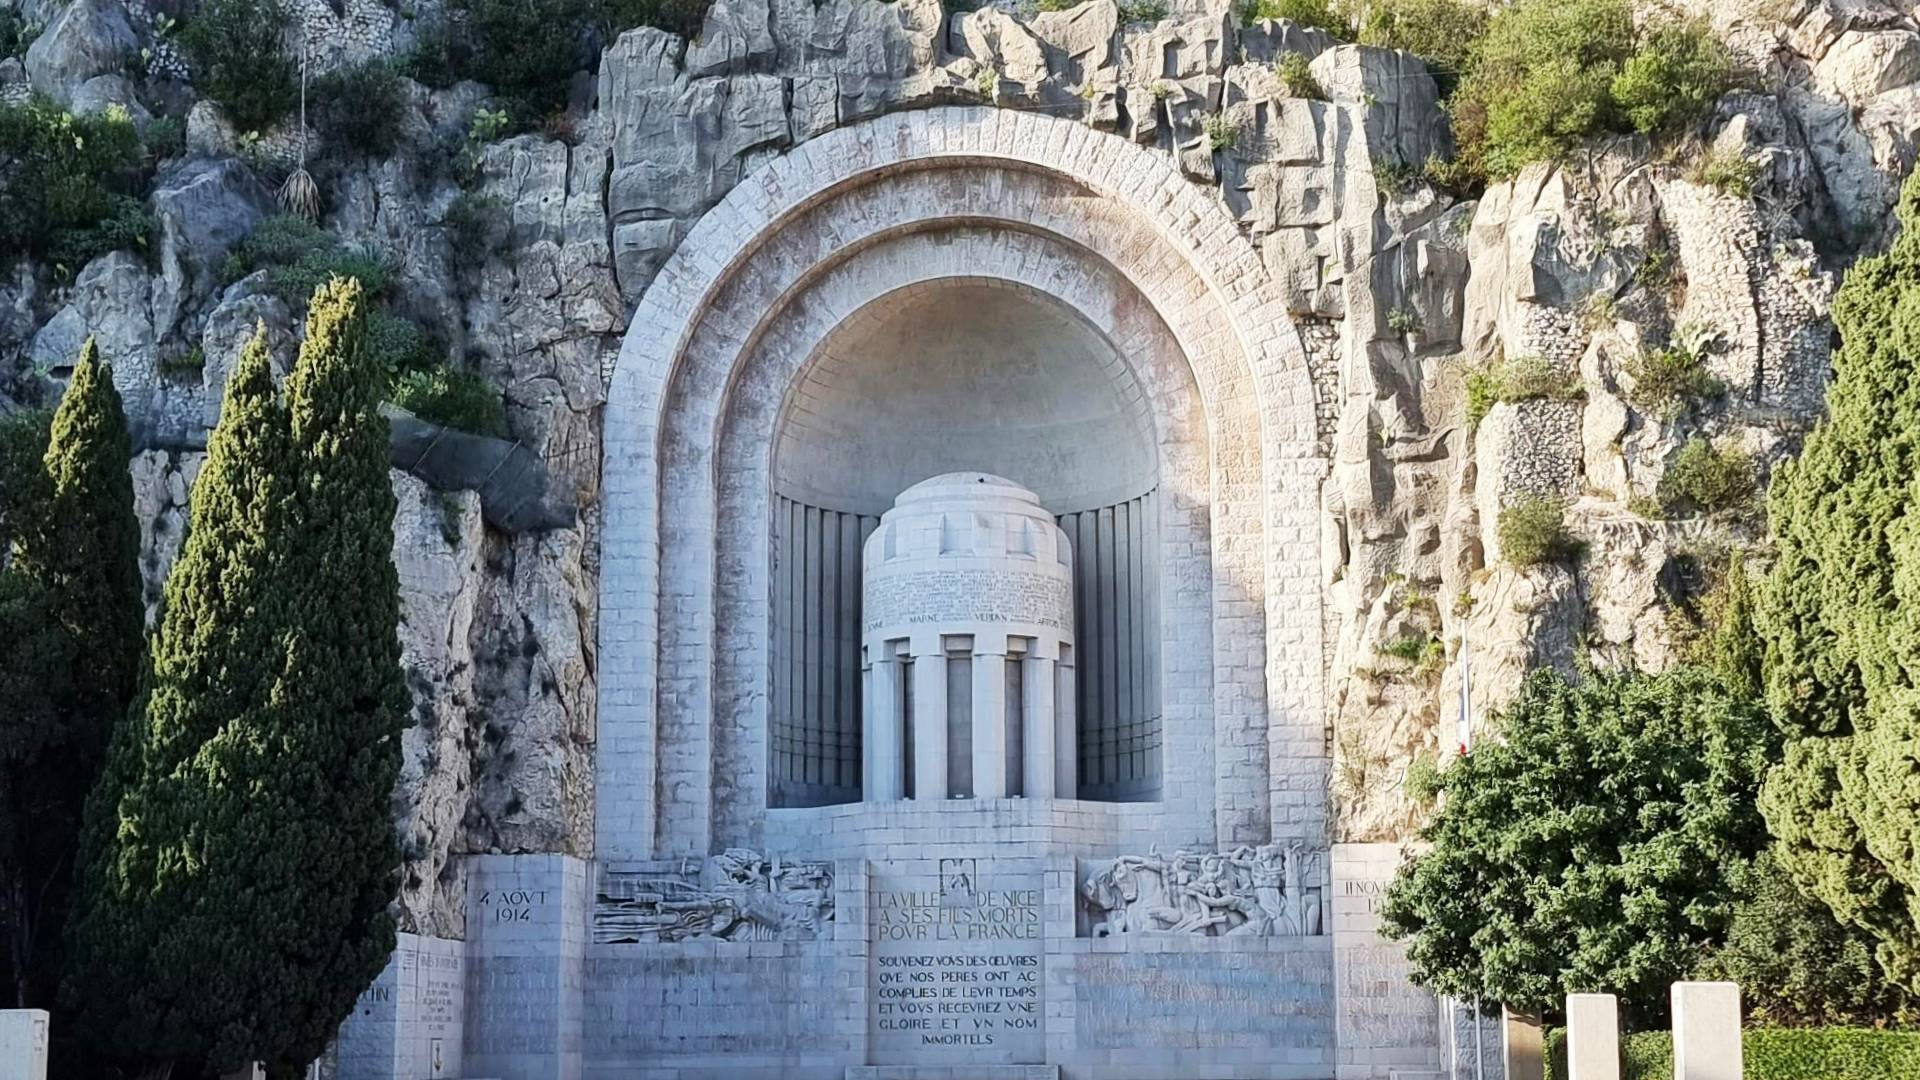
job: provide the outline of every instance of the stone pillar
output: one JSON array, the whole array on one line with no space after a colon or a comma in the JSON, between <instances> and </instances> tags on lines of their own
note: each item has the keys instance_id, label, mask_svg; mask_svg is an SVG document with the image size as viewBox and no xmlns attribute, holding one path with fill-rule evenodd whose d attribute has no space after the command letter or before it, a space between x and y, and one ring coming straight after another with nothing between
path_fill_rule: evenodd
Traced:
<instances>
[{"instance_id":1,"label":"stone pillar","mask_svg":"<svg viewBox=\"0 0 1920 1080\"><path fill-rule=\"evenodd\" d=\"M1571 994L1566 998L1568 1080L1621 1080L1617 999L1612 994Z\"/></svg>"},{"instance_id":2,"label":"stone pillar","mask_svg":"<svg viewBox=\"0 0 1920 1080\"><path fill-rule=\"evenodd\" d=\"M1503 1039L1505 1080L1545 1080L1543 1037L1540 1016L1536 1013L1518 1013L1503 1007Z\"/></svg>"},{"instance_id":3,"label":"stone pillar","mask_svg":"<svg viewBox=\"0 0 1920 1080\"><path fill-rule=\"evenodd\" d=\"M972 759L973 793L975 798L1006 798L1009 793L1007 762L1006 698L1007 692L1006 635L982 635L975 638L972 671Z\"/></svg>"},{"instance_id":4,"label":"stone pillar","mask_svg":"<svg viewBox=\"0 0 1920 1080\"><path fill-rule=\"evenodd\" d=\"M0 1080L46 1080L48 1068L50 1013L39 1009L0 1010Z\"/></svg>"},{"instance_id":5,"label":"stone pillar","mask_svg":"<svg viewBox=\"0 0 1920 1080\"><path fill-rule=\"evenodd\" d=\"M912 640L913 669L911 673L914 789L916 800L944 801L948 795L946 655L939 632L916 634Z\"/></svg>"},{"instance_id":6,"label":"stone pillar","mask_svg":"<svg viewBox=\"0 0 1920 1080\"><path fill-rule=\"evenodd\" d=\"M1036 657L1029 653L1023 674L1025 741L1025 794L1030 798L1052 798L1058 794L1057 738L1055 734L1061 726L1071 727L1071 708L1070 704L1064 721L1057 715L1055 687L1057 660L1050 658ZM1054 728L1050 731L1047 725L1036 719L1042 716L1056 716ZM1072 797L1069 789L1062 797Z\"/></svg>"},{"instance_id":7,"label":"stone pillar","mask_svg":"<svg viewBox=\"0 0 1920 1080\"><path fill-rule=\"evenodd\" d=\"M902 493L863 546L863 643L874 689L864 707L863 791L868 802L904 797L886 776L892 759L910 757L913 799L945 801L950 798L1071 797L1075 794L1071 656L1073 625L1072 561L1065 535L1031 492L1001 478L978 473L951 473L921 482ZM904 645L911 651L911 749L899 746L888 731L899 723L891 696L883 695L885 660ZM1019 689L1009 701L1010 659L1020 658Z\"/></svg>"},{"instance_id":8,"label":"stone pillar","mask_svg":"<svg viewBox=\"0 0 1920 1080\"><path fill-rule=\"evenodd\" d=\"M1069 799L1078 798L1077 715L1075 670L1072 655L1073 645L1063 643L1060 647L1055 672L1054 695L1054 739L1055 794L1057 798Z\"/></svg>"},{"instance_id":9,"label":"stone pillar","mask_svg":"<svg viewBox=\"0 0 1920 1080\"><path fill-rule=\"evenodd\" d=\"M1741 1034L1741 1011L1738 985L1730 982L1676 982L1671 989L1673 1026L1674 1080L1743 1080L1744 1070Z\"/></svg>"},{"instance_id":10,"label":"stone pillar","mask_svg":"<svg viewBox=\"0 0 1920 1080\"><path fill-rule=\"evenodd\" d=\"M903 798L903 748L901 744L901 718L897 710L899 662L890 650L877 652L869 648L867 655L865 707L869 718L863 740L863 768L865 798L870 801L893 801Z\"/></svg>"}]
</instances>

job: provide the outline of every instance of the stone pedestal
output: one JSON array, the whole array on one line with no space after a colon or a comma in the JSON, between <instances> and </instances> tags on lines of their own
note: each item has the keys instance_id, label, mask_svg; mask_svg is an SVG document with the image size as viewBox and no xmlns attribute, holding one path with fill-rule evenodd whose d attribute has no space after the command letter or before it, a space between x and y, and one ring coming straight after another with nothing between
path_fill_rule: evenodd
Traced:
<instances>
[{"instance_id":1,"label":"stone pedestal","mask_svg":"<svg viewBox=\"0 0 1920 1080\"><path fill-rule=\"evenodd\" d=\"M489 856L474 857L470 864L467 923L465 1052L461 1063L466 1076L516 1078L520 1080L575 1080L582 1075L582 1015L587 1003L583 992L590 903L590 866L582 860L562 855Z\"/></svg>"},{"instance_id":2,"label":"stone pedestal","mask_svg":"<svg viewBox=\"0 0 1920 1080\"><path fill-rule=\"evenodd\" d=\"M342 1025L338 1040L338 1080L438 1080L462 1076L466 999L465 968L466 942L400 933L389 965L357 1001L354 1013Z\"/></svg>"},{"instance_id":3,"label":"stone pedestal","mask_svg":"<svg viewBox=\"0 0 1920 1080\"><path fill-rule=\"evenodd\" d=\"M1566 1008L1567 1026L1568 1080L1620 1080L1621 1075L1617 999L1612 994L1573 994L1568 996Z\"/></svg>"},{"instance_id":4,"label":"stone pedestal","mask_svg":"<svg viewBox=\"0 0 1920 1080\"><path fill-rule=\"evenodd\" d=\"M1743 1080L1744 1074L1739 987L1732 982L1677 982L1671 989L1673 1024L1674 1080Z\"/></svg>"},{"instance_id":5,"label":"stone pedestal","mask_svg":"<svg viewBox=\"0 0 1920 1080\"><path fill-rule=\"evenodd\" d=\"M1332 849L1332 931L1336 978L1334 990L1337 1008L1338 1080L1436 1080L1445 1075L1441 1005L1434 995L1412 985L1403 946L1379 936L1379 907L1401 861L1401 845L1381 844L1335 844Z\"/></svg>"},{"instance_id":6,"label":"stone pedestal","mask_svg":"<svg viewBox=\"0 0 1920 1080\"><path fill-rule=\"evenodd\" d=\"M46 1080L50 1037L48 1012L37 1009L0 1010L0 1080Z\"/></svg>"}]
</instances>

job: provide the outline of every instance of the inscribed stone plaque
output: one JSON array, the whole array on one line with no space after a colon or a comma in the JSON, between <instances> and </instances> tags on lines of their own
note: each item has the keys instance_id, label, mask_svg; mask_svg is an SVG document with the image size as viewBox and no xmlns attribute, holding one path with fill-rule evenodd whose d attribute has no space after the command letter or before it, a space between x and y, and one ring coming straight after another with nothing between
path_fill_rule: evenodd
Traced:
<instances>
[{"instance_id":1,"label":"inscribed stone plaque","mask_svg":"<svg viewBox=\"0 0 1920 1080\"><path fill-rule=\"evenodd\" d=\"M1033 860L955 859L876 862L870 892L869 1032L873 1064L926 1063L1022 1064L1044 1061L1041 873Z\"/></svg>"},{"instance_id":2,"label":"inscribed stone plaque","mask_svg":"<svg viewBox=\"0 0 1920 1080\"><path fill-rule=\"evenodd\" d=\"M1441 1010L1436 997L1412 984L1403 947L1378 935L1380 905L1400 862L1400 847L1392 844L1342 844L1333 846L1332 865L1337 1040L1339 1048L1338 1076L1343 1080L1423 1073L1439 1075L1445 1064L1447 1035L1441 1029Z\"/></svg>"}]
</instances>

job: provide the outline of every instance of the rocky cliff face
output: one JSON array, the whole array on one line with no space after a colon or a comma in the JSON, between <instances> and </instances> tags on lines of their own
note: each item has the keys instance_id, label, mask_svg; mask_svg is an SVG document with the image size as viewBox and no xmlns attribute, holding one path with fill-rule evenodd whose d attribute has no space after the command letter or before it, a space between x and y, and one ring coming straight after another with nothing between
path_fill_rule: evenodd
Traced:
<instances>
[{"instance_id":1,"label":"rocky cliff face","mask_svg":"<svg viewBox=\"0 0 1920 1080\"><path fill-rule=\"evenodd\" d=\"M604 48L595 84L579 78L562 139L533 134L473 147L472 190L503 208L503 234L479 253L458 246L450 212L463 196L436 149L468 133L484 87L409 88L399 151L379 161L331 156L308 134L334 232L382 252L398 269L395 303L503 389L512 436L534 450L581 509L575 526L509 535L484 524L477 499L395 473L405 655L417 708L396 808L409 862L403 902L410 930L456 933L462 924L459 852L590 851L602 387L633 303L694 220L760 163L820 133L888 111L956 101L1045 110L1160 149L1232 211L1277 275L1314 366L1320 432L1328 457L1322 537L1335 838L1403 837L1422 813L1406 782L1419 760L1454 751L1462 671L1470 667L1476 712L1499 703L1531 666L1673 662L1718 553L1757 535L1751 507L1697 514L1668 496L1675 465L1701 445L1750 459L1762 479L1817 415L1830 341L1827 307L1838 270L1884 238L1888 209L1920 136L1920 26L1898 5L1870 0L1698 2L1754 72L1749 87L1724 98L1698 146L1677 155L1628 138L1596 146L1563 168L1536 167L1464 204L1419 179L1421 164L1450 150L1434 83L1416 57L1344 44L1283 22L1241 27L1223 4L1181 0L1158 23L1127 22L1111 0L1031 16L998 7L949 15L936 0L717 0L693 44L657 30L630 30ZM272 206L271 185L300 141L295 131L238 137L208 102L146 101L123 70L129 50L177 63L144 0L0 0L47 26L24 58L0 60L0 96L38 90L81 110L124 104L140 123L162 106L187 116L185 154L163 166L147 204L160 224L151 253L106 255L65 280L22 259L0 273L0 372L13 402L47 392L85 334L97 335L150 447L134 461L153 598L177 547L203 435L242 337L260 322L290 356L296 320L257 275L223 287L216 267ZM408 49L424 7L300 2L296 20L320 68ZM1502 511L1553 500L1584 557L1523 567L1502 556ZM1326 100L1291 96L1274 63L1289 52L1305 56ZM1710 375L1713 389L1670 393L1674 368Z\"/></svg>"}]
</instances>

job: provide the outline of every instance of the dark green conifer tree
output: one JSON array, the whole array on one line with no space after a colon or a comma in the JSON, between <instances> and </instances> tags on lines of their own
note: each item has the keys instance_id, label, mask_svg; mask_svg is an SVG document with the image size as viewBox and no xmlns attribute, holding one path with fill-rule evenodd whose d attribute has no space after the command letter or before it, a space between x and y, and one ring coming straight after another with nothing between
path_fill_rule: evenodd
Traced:
<instances>
[{"instance_id":1,"label":"dark green conifer tree","mask_svg":"<svg viewBox=\"0 0 1920 1080\"><path fill-rule=\"evenodd\" d=\"M1783 761L1768 777L1760 805L1778 842L1773 854L1803 890L1825 902L1842 922L1868 932L1878 941L1877 956L1891 978L1920 993L1920 705L1920 423L1920 176L1909 180L1897 211L1903 231L1885 254L1857 262L1834 300L1834 319L1841 339L1827 396L1828 414L1810 434L1800 457L1778 469L1768 507L1779 554L1759 593L1754 622L1764 645L1764 679L1769 708L1789 739Z\"/></svg>"},{"instance_id":2,"label":"dark green conifer tree","mask_svg":"<svg viewBox=\"0 0 1920 1080\"><path fill-rule=\"evenodd\" d=\"M0 922L5 924L11 975L8 996L21 1006L51 1008L58 981L61 933L72 894L74 856L86 794L99 774L110 730L127 708L142 661L143 611L127 426L121 400L92 340L84 344L36 467L19 468L8 497L12 548L0 586L0 810Z\"/></svg>"},{"instance_id":3,"label":"dark green conifer tree","mask_svg":"<svg viewBox=\"0 0 1920 1080\"><path fill-rule=\"evenodd\" d=\"M392 951L393 929L389 913L399 859L389 813L407 697L399 664L397 579L391 561L393 498L387 477L385 420L378 411L381 376L364 348L360 286L338 279L317 291L284 408L275 401L263 337L251 344L229 384L226 407L195 490L188 541L168 583L149 691L135 711L92 812L72 990L117 1055L151 1070L179 1061L223 1071L254 1059L290 1071L316 1056Z\"/></svg>"}]
</instances>

